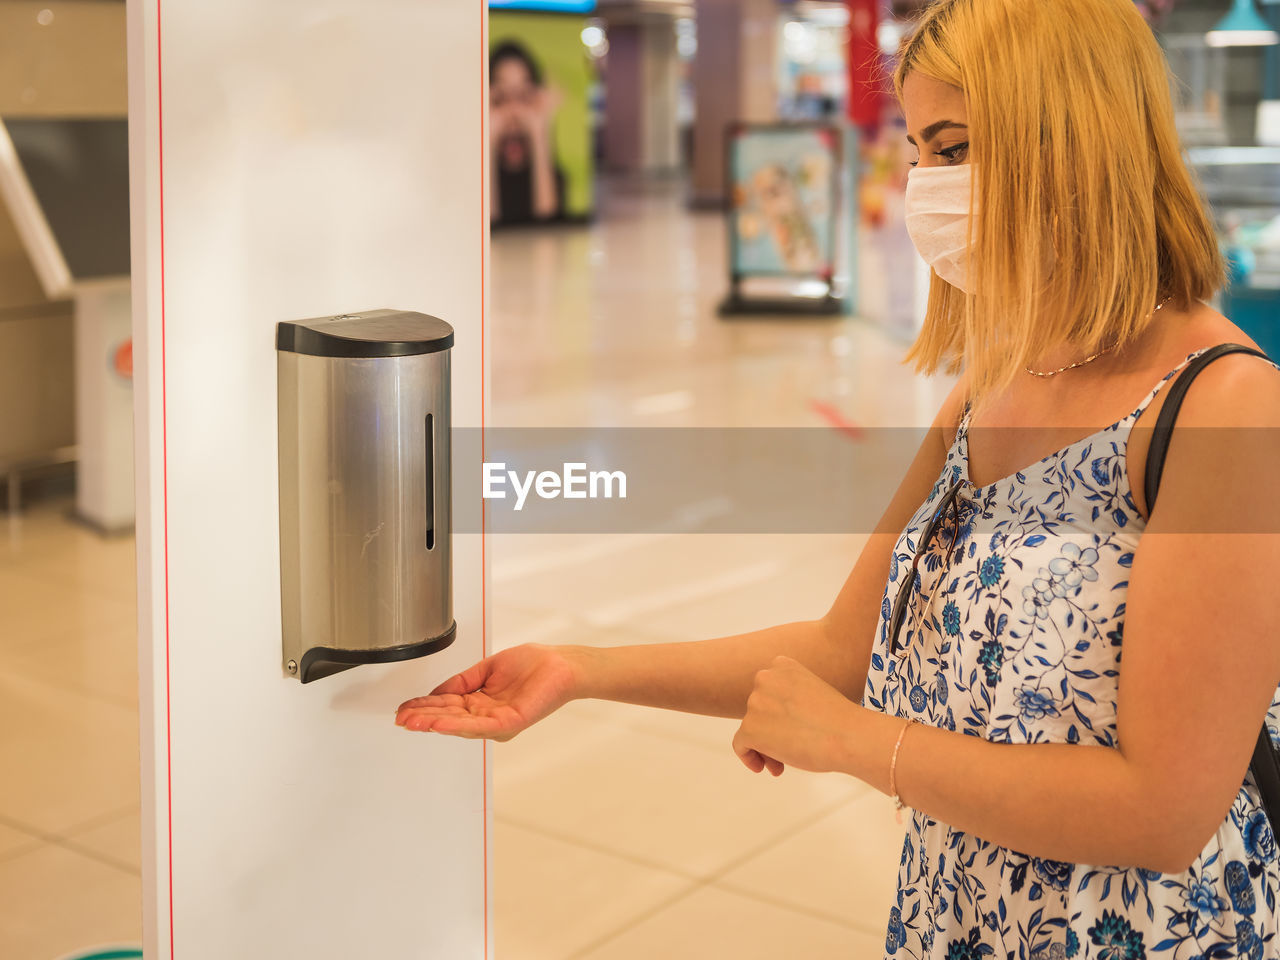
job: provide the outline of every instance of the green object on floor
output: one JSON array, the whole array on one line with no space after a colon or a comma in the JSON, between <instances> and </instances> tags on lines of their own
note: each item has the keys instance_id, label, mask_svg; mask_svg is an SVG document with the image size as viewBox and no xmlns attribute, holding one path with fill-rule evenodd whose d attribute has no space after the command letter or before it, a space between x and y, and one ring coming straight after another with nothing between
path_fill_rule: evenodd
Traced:
<instances>
[{"instance_id":1,"label":"green object on floor","mask_svg":"<svg viewBox=\"0 0 1280 960\"><path fill-rule=\"evenodd\" d=\"M61 960L141 960L144 951L139 947L116 947L104 948L91 948L88 952L79 952L67 955Z\"/></svg>"}]
</instances>

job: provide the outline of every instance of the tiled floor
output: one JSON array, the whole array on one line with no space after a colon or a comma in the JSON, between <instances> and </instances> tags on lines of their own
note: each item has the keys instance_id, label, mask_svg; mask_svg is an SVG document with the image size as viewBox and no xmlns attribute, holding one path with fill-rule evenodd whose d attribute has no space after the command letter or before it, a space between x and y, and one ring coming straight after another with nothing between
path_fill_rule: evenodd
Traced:
<instances>
[{"instance_id":1,"label":"tiled floor","mask_svg":"<svg viewBox=\"0 0 1280 960\"><path fill-rule=\"evenodd\" d=\"M495 955L502 960L649 960L653 958L859 958L879 955L902 836L886 798L847 778L789 771L778 779L749 774L728 748L735 722L580 701L495 750ZM714 316L723 288L723 236L719 217L685 213L674 188L613 188L598 224L588 229L502 234L494 238L494 420L503 426L821 426L815 399L862 425L928 423L947 385L916 380L897 364L903 348L864 321L778 319L733 323ZM66 520L67 501L36 503L0 532L0 958L48 960L76 947L138 940L140 895L132 542L101 539ZM507 534L493 538L494 643L641 643L722 635L823 613L852 565L861 541L856 535L684 535L566 536Z\"/></svg>"},{"instance_id":2,"label":"tiled floor","mask_svg":"<svg viewBox=\"0 0 1280 960\"><path fill-rule=\"evenodd\" d=\"M55 500L32 506L18 519L0 517L0 904L0 956L17 960L47 960L90 945L137 942L140 934L140 871L136 648L133 601L133 544L128 538L105 540L66 520L67 501Z\"/></svg>"}]
</instances>

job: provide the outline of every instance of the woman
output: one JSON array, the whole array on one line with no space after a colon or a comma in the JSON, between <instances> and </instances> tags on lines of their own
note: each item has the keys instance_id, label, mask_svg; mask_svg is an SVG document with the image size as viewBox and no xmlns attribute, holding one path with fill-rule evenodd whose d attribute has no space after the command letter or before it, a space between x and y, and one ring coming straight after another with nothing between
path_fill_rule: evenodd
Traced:
<instances>
[{"instance_id":1,"label":"woman","mask_svg":"<svg viewBox=\"0 0 1280 960\"><path fill-rule=\"evenodd\" d=\"M831 609L823 619L694 643L604 649L526 645L498 653L399 709L396 721L410 729L505 740L575 697L595 697L742 719L732 747L751 770L843 771L913 808L886 938L886 957L985 958L1277 957L1276 845L1247 768L1252 746L1280 682L1280 610L1271 584L1280 559L1273 491L1280 463L1272 437L1280 421L1280 372L1259 357L1229 354L1205 368L1185 397L1153 512L1141 495L1149 432L1171 377L1211 345L1250 339L1204 302L1222 281L1217 245L1179 151L1161 51L1130 0L940 0L903 43L894 82L919 159L908 181L907 218L914 241L935 269L925 327L909 355L925 373L950 364L964 371Z\"/></svg>"},{"instance_id":2,"label":"woman","mask_svg":"<svg viewBox=\"0 0 1280 960\"><path fill-rule=\"evenodd\" d=\"M564 177L554 160L553 124L560 101L560 91L544 83L541 71L531 55L521 44L508 41L498 45L489 53L490 105L489 118L493 182L491 219L505 224L548 220L563 216Z\"/></svg>"}]
</instances>

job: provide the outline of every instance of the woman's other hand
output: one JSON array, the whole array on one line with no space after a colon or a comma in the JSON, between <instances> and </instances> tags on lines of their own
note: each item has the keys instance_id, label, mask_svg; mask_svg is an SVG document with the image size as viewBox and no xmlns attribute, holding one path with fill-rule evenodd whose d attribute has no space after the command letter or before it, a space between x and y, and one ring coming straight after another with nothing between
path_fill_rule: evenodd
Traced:
<instances>
[{"instance_id":1,"label":"woman's other hand","mask_svg":"<svg viewBox=\"0 0 1280 960\"><path fill-rule=\"evenodd\" d=\"M757 673L744 718L732 741L733 749L745 765L755 773L765 769L777 777L787 765L813 772L826 772L842 768L843 742L859 708L835 688L794 659L778 655L768 667Z\"/></svg>"},{"instance_id":2,"label":"woman's other hand","mask_svg":"<svg viewBox=\"0 0 1280 960\"><path fill-rule=\"evenodd\" d=\"M412 731L430 731L465 737L506 741L573 699L576 675L572 662L562 649L535 644L524 644L492 655L440 684L429 695L412 699L400 705L396 714L396 724Z\"/></svg>"}]
</instances>

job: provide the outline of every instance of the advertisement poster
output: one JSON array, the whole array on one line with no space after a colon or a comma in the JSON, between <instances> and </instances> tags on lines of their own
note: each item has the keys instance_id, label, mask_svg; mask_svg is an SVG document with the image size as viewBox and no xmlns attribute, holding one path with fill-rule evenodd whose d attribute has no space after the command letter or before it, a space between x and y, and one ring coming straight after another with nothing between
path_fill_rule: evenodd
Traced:
<instances>
[{"instance_id":1,"label":"advertisement poster","mask_svg":"<svg viewBox=\"0 0 1280 960\"><path fill-rule=\"evenodd\" d=\"M581 38L585 18L576 14L491 9L489 20L490 58L490 136L493 182L491 219L495 225L586 220L593 210L593 177L588 98L593 69Z\"/></svg>"},{"instance_id":2,"label":"advertisement poster","mask_svg":"<svg viewBox=\"0 0 1280 960\"><path fill-rule=\"evenodd\" d=\"M730 220L731 272L735 280L753 276L788 276L817 278L830 281L835 272L835 235L840 215L839 190L841 132L833 126L807 125L741 126L730 134L729 157L732 208Z\"/></svg>"}]
</instances>

